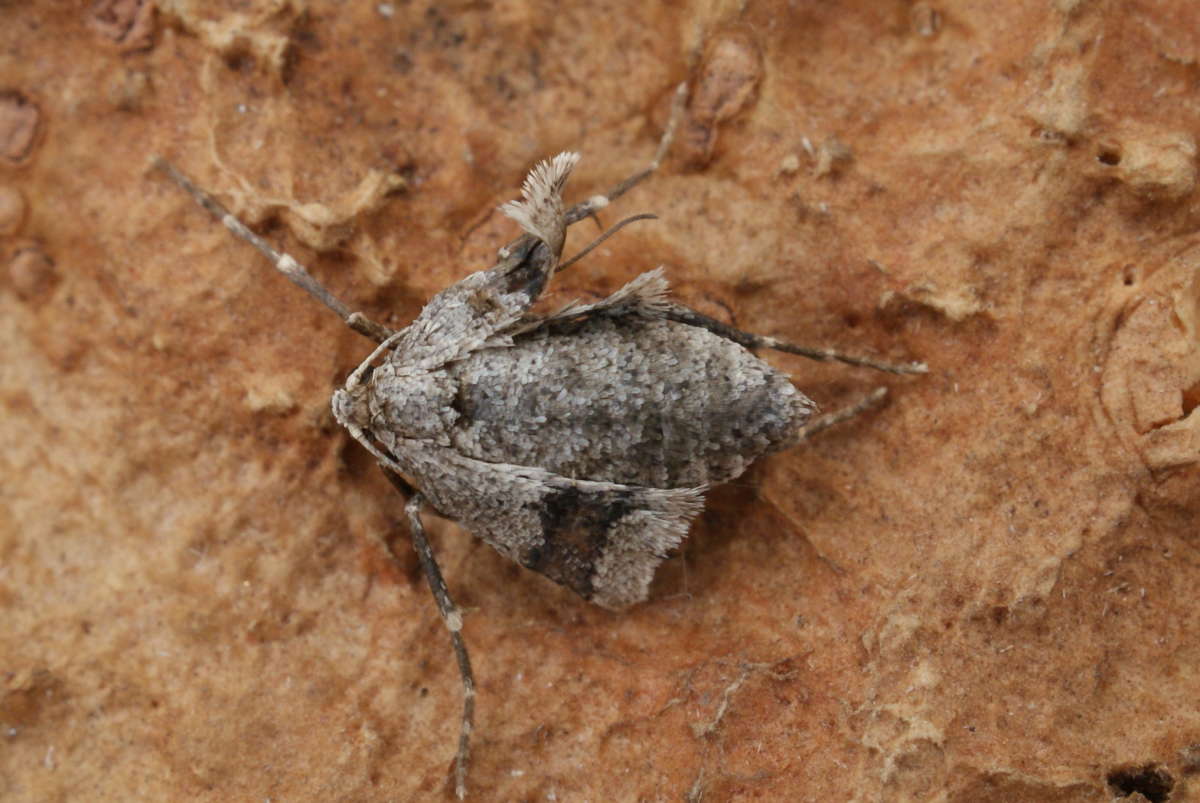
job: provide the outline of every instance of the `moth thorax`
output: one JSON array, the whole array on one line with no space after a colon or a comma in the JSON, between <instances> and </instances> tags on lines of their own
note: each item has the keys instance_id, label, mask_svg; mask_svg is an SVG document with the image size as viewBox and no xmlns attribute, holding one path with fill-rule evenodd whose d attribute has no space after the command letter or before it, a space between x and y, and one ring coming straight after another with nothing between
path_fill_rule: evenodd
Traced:
<instances>
[{"instance_id":1,"label":"moth thorax","mask_svg":"<svg viewBox=\"0 0 1200 803\"><path fill-rule=\"evenodd\" d=\"M368 387L368 401L373 425L377 427L381 425L399 437L445 440L449 429L459 416L455 409L458 386L445 373L437 372L396 375L388 363L377 369Z\"/></svg>"}]
</instances>

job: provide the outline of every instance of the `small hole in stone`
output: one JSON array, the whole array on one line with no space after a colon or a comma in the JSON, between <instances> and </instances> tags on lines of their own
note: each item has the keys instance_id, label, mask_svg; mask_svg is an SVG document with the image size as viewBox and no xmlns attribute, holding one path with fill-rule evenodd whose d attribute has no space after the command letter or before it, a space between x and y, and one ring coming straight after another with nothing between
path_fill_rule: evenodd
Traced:
<instances>
[{"instance_id":1,"label":"small hole in stone","mask_svg":"<svg viewBox=\"0 0 1200 803\"><path fill-rule=\"evenodd\" d=\"M251 53L238 49L225 54L224 59L226 65L231 71L241 73L248 73L253 71L255 67L255 60Z\"/></svg>"},{"instance_id":2,"label":"small hole in stone","mask_svg":"<svg viewBox=\"0 0 1200 803\"><path fill-rule=\"evenodd\" d=\"M1129 797L1137 793L1153 803L1166 803L1174 786L1173 777L1159 765L1147 764L1140 766L1123 767L1110 772L1106 780L1111 790L1120 798Z\"/></svg>"},{"instance_id":3,"label":"small hole in stone","mask_svg":"<svg viewBox=\"0 0 1200 803\"><path fill-rule=\"evenodd\" d=\"M1100 150L1097 154L1097 160L1102 164L1109 166L1116 166L1120 164L1121 156L1119 152L1114 149L1105 148Z\"/></svg>"},{"instance_id":4,"label":"small hole in stone","mask_svg":"<svg viewBox=\"0 0 1200 803\"><path fill-rule=\"evenodd\" d=\"M1123 283L1126 287L1135 285L1136 280L1136 272L1132 266L1126 266L1123 272Z\"/></svg>"},{"instance_id":5,"label":"small hole in stone","mask_svg":"<svg viewBox=\"0 0 1200 803\"><path fill-rule=\"evenodd\" d=\"M1200 406L1200 383L1197 383L1185 389L1182 393L1182 404L1184 418L1191 414L1193 410Z\"/></svg>"},{"instance_id":6,"label":"small hole in stone","mask_svg":"<svg viewBox=\"0 0 1200 803\"><path fill-rule=\"evenodd\" d=\"M860 324L860 316L856 313L852 312L848 312L843 315L843 322L846 327L852 329L857 328Z\"/></svg>"}]
</instances>

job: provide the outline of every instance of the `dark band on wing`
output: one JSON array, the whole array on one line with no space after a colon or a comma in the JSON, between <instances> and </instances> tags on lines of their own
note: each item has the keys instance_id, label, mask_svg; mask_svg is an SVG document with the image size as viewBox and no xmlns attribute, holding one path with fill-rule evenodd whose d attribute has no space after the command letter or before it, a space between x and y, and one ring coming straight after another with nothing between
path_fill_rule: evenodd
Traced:
<instances>
[{"instance_id":1,"label":"dark band on wing","mask_svg":"<svg viewBox=\"0 0 1200 803\"><path fill-rule=\"evenodd\" d=\"M541 543L529 549L521 559L522 564L570 588L585 598L590 598L594 592L592 580L596 563L606 552L613 526L636 507L631 493L619 490L604 494L584 493L574 487L556 488L546 496L537 508L543 536Z\"/></svg>"}]
</instances>

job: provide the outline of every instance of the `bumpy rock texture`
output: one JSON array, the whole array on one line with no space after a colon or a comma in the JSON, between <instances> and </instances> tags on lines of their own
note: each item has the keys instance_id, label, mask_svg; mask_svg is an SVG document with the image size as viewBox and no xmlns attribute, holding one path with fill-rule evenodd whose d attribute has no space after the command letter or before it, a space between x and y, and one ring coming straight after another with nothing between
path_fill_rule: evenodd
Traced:
<instances>
[{"instance_id":1,"label":"bumpy rock texture","mask_svg":"<svg viewBox=\"0 0 1200 803\"><path fill-rule=\"evenodd\" d=\"M305 262L344 299L395 326L412 318L432 293L488 260L516 228L496 212L536 160L570 147L585 154L571 186L580 195L609 186L649 158L678 80L696 82L681 139L661 174L604 216L655 211L556 280L556 299L599 297L661 262L680 297L708 314L772 335L930 362L929 377L893 380L890 406L760 465L713 496L680 557L662 566L650 602L618 616L585 603L439 521L432 529L449 583L464 608L481 692L472 785L482 799L635 800L1186 800L1200 784L1200 467L1200 215L1196 191L1200 34L1192 1L981 3L507 3L157 2L3 5L0 16L0 610L0 796L7 800L433 800L447 794L461 694L448 643L415 561L396 571L375 537L404 537L400 499L328 414L329 393L369 348L146 167L149 153L164 153ZM826 409L854 401L881 381L871 373L768 354ZM587 224L572 232L568 255L594 235Z\"/></svg>"}]
</instances>

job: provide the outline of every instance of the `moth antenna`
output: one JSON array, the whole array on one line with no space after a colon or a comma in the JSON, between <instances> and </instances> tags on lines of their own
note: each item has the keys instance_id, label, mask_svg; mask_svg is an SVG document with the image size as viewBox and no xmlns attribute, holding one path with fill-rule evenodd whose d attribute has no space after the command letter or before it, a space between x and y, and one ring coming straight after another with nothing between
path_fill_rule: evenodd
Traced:
<instances>
[{"instance_id":1,"label":"moth antenna","mask_svg":"<svg viewBox=\"0 0 1200 803\"><path fill-rule=\"evenodd\" d=\"M326 288L302 265L289 254L279 251L266 240L251 230L212 196L200 188L173 165L161 156L154 156L152 166L164 172L202 207L234 234L252 245L269 259L277 270L339 316L345 324L355 331L379 343L385 340L393 334L392 330L367 318L359 312L353 311Z\"/></svg>"},{"instance_id":2,"label":"moth antenna","mask_svg":"<svg viewBox=\"0 0 1200 803\"><path fill-rule=\"evenodd\" d=\"M581 156L575 152L563 152L536 165L527 175L522 188L522 200L508 202L500 206L500 211L520 224L525 231L545 243L555 256L560 255L565 237L566 221L561 193L567 179Z\"/></svg>"},{"instance_id":3,"label":"moth antenna","mask_svg":"<svg viewBox=\"0 0 1200 803\"><path fill-rule=\"evenodd\" d=\"M557 265L555 272L564 270L585 256L625 226L636 221L658 219L657 215L646 213L626 217L610 228L595 239L587 246L571 258Z\"/></svg>"}]
</instances>

